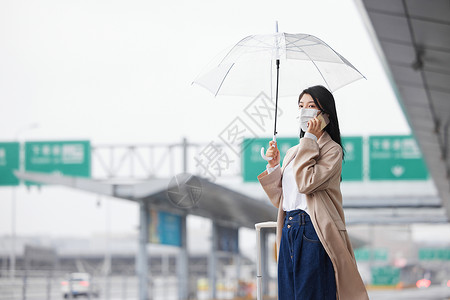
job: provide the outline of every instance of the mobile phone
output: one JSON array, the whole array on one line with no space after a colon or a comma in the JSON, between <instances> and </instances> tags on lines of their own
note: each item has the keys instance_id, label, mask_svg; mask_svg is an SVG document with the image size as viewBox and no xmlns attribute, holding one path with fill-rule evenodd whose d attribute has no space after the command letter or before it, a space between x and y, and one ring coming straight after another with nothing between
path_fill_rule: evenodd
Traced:
<instances>
[{"instance_id":1,"label":"mobile phone","mask_svg":"<svg viewBox=\"0 0 450 300\"><path fill-rule=\"evenodd\" d=\"M320 131L321 130L323 130L326 126L330 122L328 116L326 114L322 113L320 113L317 117L317 119L319 119L321 123Z\"/></svg>"}]
</instances>

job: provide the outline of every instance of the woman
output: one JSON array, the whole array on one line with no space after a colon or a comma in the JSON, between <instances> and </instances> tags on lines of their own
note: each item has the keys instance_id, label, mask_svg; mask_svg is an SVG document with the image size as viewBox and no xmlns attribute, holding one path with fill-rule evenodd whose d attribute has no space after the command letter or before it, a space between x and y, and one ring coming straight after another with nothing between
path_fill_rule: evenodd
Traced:
<instances>
[{"instance_id":1,"label":"woman","mask_svg":"<svg viewBox=\"0 0 450 300\"><path fill-rule=\"evenodd\" d=\"M357 269L354 253L346 231L340 186L343 154L334 97L324 86L314 86L303 91L298 99L300 118L300 143L288 150L280 167L280 154L275 142L271 141L266 155L272 157L265 171L258 175L258 179L273 205L278 208L277 229L278 285L278 300L285 300L327 299L360 300L368 299L366 289Z\"/></svg>"}]
</instances>

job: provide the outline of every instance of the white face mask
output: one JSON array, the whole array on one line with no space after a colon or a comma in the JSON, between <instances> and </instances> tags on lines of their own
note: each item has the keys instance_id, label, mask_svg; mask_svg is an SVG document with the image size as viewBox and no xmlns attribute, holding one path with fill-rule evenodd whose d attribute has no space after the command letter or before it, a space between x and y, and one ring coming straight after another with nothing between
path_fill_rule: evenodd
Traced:
<instances>
[{"instance_id":1,"label":"white face mask","mask_svg":"<svg viewBox=\"0 0 450 300\"><path fill-rule=\"evenodd\" d=\"M305 132L306 132L308 128L307 125L308 121L314 118L319 112L319 110L317 109L301 108L299 111L298 117L297 117L299 124L300 128Z\"/></svg>"}]
</instances>

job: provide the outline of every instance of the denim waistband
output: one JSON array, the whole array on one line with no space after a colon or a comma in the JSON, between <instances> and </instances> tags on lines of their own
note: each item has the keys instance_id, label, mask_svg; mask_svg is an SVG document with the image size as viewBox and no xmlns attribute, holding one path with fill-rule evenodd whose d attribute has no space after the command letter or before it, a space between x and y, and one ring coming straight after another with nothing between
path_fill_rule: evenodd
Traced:
<instances>
[{"instance_id":1,"label":"denim waistband","mask_svg":"<svg viewBox=\"0 0 450 300\"><path fill-rule=\"evenodd\" d=\"M310 222L311 220L309 214L303 210L299 209L296 210L288 211L287 210L285 220L289 222L290 220L291 222L302 221L299 223L303 224L306 222Z\"/></svg>"}]
</instances>

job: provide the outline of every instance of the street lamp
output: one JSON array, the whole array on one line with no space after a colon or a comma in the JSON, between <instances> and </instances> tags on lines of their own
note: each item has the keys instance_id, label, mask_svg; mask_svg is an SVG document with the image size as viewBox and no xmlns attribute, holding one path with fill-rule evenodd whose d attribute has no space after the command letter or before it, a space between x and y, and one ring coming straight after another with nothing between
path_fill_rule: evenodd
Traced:
<instances>
[{"instance_id":1,"label":"street lamp","mask_svg":"<svg viewBox=\"0 0 450 300\"><path fill-rule=\"evenodd\" d=\"M16 260L15 253L16 231L16 199L17 199L16 195L17 191L14 185L12 192L12 201L11 205L12 209L11 214L11 218L12 238L11 242L10 265L10 270L9 275L12 280L15 276L15 272L16 266L15 268ZM15 141L19 142L19 171L24 171L24 149L22 144L19 139L21 135L25 132L39 127L39 123L31 123L26 126L21 128L16 132L15 137ZM19 185L20 187L20 180Z\"/></svg>"}]
</instances>

